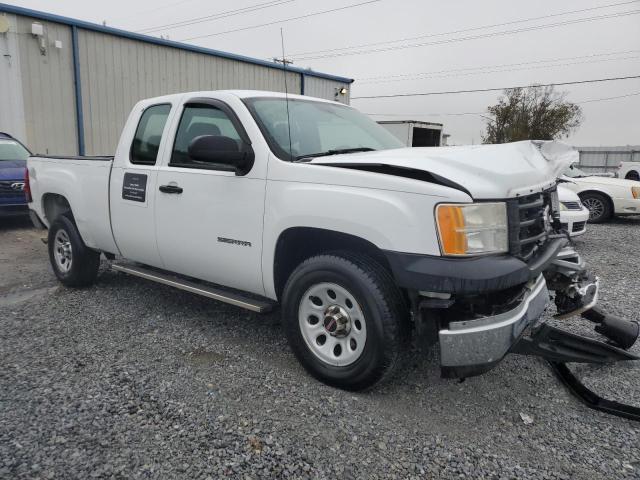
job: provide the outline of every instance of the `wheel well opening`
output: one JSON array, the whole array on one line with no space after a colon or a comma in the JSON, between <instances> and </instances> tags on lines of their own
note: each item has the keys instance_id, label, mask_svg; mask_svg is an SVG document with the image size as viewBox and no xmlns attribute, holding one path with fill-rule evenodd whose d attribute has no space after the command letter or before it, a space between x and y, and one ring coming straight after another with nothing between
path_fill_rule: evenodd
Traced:
<instances>
[{"instance_id":1,"label":"wheel well opening","mask_svg":"<svg viewBox=\"0 0 640 480\"><path fill-rule=\"evenodd\" d=\"M608 195L607 194L597 190L589 190L585 191L581 192L580 191L579 196L582 201L586 196L591 195L595 195L605 198L611 210L611 212L613 212L614 206L612 198Z\"/></svg>"},{"instance_id":2,"label":"wheel well opening","mask_svg":"<svg viewBox=\"0 0 640 480\"><path fill-rule=\"evenodd\" d=\"M72 216L72 211L69 203L65 197L59 194L47 193L42 197L43 211L46 219L49 226L57 218L61 215L68 213Z\"/></svg>"},{"instance_id":3,"label":"wheel well opening","mask_svg":"<svg viewBox=\"0 0 640 480\"><path fill-rule=\"evenodd\" d=\"M359 237L335 231L308 227L296 227L287 230L281 234L276 245L274 261L274 280L277 298L280 298L287 280L295 268L306 259L317 255L334 251L350 251L365 254L371 257L391 273L391 269L383 252L376 246L370 242Z\"/></svg>"},{"instance_id":4,"label":"wheel well opening","mask_svg":"<svg viewBox=\"0 0 640 480\"><path fill-rule=\"evenodd\" d=\"M625 179L632 180L640 180L640 171L634 170L630 170L626 175Z\"/></svg>"}]
</instances>

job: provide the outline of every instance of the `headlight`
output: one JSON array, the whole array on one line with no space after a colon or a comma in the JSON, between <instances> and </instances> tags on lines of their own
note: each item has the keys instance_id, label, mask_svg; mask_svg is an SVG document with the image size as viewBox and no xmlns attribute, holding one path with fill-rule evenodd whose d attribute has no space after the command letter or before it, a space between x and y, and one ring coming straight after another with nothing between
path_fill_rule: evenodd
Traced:
<instances>
[{"instance_id":1,"label":"headlight","mask_svg":"<svg viewBox=\"0 0 640 480\"><path fill-rule=\"evenodd\" d=\"M442 255L469 256L480 254L508 252L508 231L506 207L506 203L478 203L476 204L440 204L436 210L436 215Z\"/></svg>"},{"instance_id":2,"label":"headlight","mask_svg":"<svg viewBox=\"0 0 640 480\"><path fill-rule=\"evenodd\" d=\"M640 199L640 187L637 187L635 186L631 188L632 192L632 195L634 199Z\"/></svg>"},{"instance_id":3,"label":"headlight","mask_svg":"<svg viewBox=\"0 0 640 480\"><path fill-rule=\"evenodd\" d=\"M565 204L564 202L560 202L559 209L561 211L567 211L568 209Z\"/></svg>"}]
</instances>

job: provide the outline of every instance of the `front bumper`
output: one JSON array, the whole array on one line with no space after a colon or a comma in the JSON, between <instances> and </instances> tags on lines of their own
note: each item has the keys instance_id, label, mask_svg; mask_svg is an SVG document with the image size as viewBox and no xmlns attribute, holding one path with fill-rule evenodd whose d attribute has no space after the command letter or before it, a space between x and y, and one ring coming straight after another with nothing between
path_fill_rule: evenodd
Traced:
<instances>
[{"instance_id":1,"label":"front bumper","mask_svg":"<svg viewBox=\"0 0 640 480\"><path fill-rule=\"evenodd\" d=\"M520 303L512 310L493 316L461 321L451 322L446 329L440 330L439 337L442 373L443 377L463 377L475 375L486 372L495 366L509 351L512 346L516 343L527 327L534 325L544 312L549 302L549 294L544 277L540 275L535 279L528 283Z\"/></svg>"},{"instance_id":2,"label":"front bumper","mask_svg":"<svg viewBox=\"0 0 640 480\"><path fill-rule=\"evenodd\" d=\"M460 295L484 294L502 291L528 282L537 278L551 264L558 254L569 242L566 236L551 240L527 263L511 255L491 255L467 258L456 258L384 251L398 286L412 290Z\"/></svg>"},{"instance_id":3,"label":"front bumper","mask_svg":"<svg viewBox=\"0 0 640 480\"><path fill-rule=\"evenodd\" d=\"M586 232L586 226L589 216L589 210L585 208L581 210L569 210L560 212L560 219L563 229L567 231L571 237L582 235Z\"/></svg>"},{"instance_id":4,"label":"front bumper","mask_svg":"<svg viewBox=\"0 0 640 480\"><path fill-rule=\"evenodd\" d=\"M615 215L640 215L640 199L624 198L613 198L614 210Z\"/></svg>"}]
</instances>

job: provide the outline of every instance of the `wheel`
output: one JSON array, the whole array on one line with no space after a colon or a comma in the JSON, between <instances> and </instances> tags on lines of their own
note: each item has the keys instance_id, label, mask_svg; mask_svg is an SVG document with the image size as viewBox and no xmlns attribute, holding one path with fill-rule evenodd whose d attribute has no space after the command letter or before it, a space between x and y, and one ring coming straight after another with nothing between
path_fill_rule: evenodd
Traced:
<instances>
[{"instance_id":1,"label":"wheel","mask_svg":"<svg viewBox=\"0 0 640 480\"><path fill-rule=\"evenodd\" d=\"M629 180L638 181L640 181L640 173L637 171L636 171L633 170L628 172L625 178Z\"/></svg>"},{"instance_id":2,"label":"wheel","mask_svg":"<svg viewBox=\"0 0 640 480\"><path fill-rule=\"evenodd\" d=\"M581 201L589 211L589 223L600 223L609 220L613 214L611 205L608 198L605 195L597 193L587 193L581 196Z\"/></svg>"},{"instance_id":3,"label":"wheel","mask_svg":"<svg viewBox=\"0 0 640 480\"><path fill-rule=\"evenodd\" d=\"M93 284L97 276L100 262L100 253L88 248L82 240L75 224L67 215L61 215L50 225L48 236L48 248L51 265L56 276L64 285L71 287L81 287Z\"/></svg>"},{"instance_id":4,"label":"wheel","mask_svg":"<svg viewBox=\"0 0 640 480\"><path fill-rule=\"evenodd\" d=\"M283 296L283 322L289 343L295 355L308 372L326 384L348 390L362 390L390 377L397 365L408 341L408 314L402 295L385 269L369 257L350 253L338 253L315 256L305 261L295 269L286 284Z\"/></svg>"}]
</instances>

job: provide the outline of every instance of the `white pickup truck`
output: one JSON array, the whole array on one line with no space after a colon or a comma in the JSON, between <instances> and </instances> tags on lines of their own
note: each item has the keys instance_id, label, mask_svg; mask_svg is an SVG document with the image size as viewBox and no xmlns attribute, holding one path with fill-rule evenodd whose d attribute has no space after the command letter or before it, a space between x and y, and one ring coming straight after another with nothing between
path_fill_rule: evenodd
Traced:
<instances>
[{"instance_id":1,"label":"white pickup truck","mask_svg":"<svg viewBox=\"0 0 640 480\"><path fill-rule=\"evenodd\" d=\"M618 170L615 175L619 178L624 179L635 181L640 181L640 162L636 161L630 161L626 162L621 162Z\"/></svg>"},{"instance_id":2,"label":"white pickup truck","mask_svg":"<svg viewBox=\"0 0 640 480\"><path fill-rule=\"evenodd\" d=\"M556 178L578 156L570 147L548 141L467 147L403 148L391 134L352 107L308 97L251 91L218 91L178 94L141 101L133 108L113 157L29 157L27 193L33 220L48 227L49 257L57 278L67 286L84 286L95 282L102 253L117 270L260 312L281 304L284 329L293 351L310 373L328 384L352 390L369 387L392 373L413 331L422 342L439 343L442 373L449 378L480 374L496 365L517 343L527 328L536 326L549 301L548 289L555 290L558 312L566 316L586 310L596 303L597 281L572 249L559 221Z\"/></svg>"}]
</instances>

